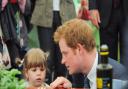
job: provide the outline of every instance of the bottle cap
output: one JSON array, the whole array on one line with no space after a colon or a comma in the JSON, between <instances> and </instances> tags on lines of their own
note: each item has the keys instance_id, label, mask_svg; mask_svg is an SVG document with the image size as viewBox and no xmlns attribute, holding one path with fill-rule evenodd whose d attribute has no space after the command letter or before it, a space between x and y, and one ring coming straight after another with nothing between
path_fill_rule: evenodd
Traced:
<instances>
[{"instance_id":1,"label":"bottle cap","mask_svg":"<svg viewBox=\"0 0 128 89\"><path fill-rule=\"evenodd\" d=\"M104 45L101 45L100 50L100 55L109 55L108 46L106 44L102 44Z\"/></svg>"}]
</instances>

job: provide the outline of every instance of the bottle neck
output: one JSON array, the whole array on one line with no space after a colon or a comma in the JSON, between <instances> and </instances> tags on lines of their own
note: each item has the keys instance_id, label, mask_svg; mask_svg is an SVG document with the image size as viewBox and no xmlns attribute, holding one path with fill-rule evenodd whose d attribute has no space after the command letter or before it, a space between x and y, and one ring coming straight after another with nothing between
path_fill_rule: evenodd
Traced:
<instances>
[{"instance_id":1,"label":"bottle neck","mask_svg":"<svg viewBox=\"0 0 128 89\"><path fill-rule=\"evenodd\" d=\"M102 55L101 58L101 63L104 64L108 64L108 55Z\"/></svg>"}]
</instances>

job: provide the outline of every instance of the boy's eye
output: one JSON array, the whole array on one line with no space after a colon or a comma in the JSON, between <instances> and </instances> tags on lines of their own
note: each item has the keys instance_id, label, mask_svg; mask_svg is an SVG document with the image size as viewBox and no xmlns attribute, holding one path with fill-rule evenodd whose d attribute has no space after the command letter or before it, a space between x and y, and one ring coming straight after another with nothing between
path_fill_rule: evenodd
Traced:
<instances>
[{"instance_id":1,"label":"boy's eye","mask_svg":"<svg viewBox=\"0 0 128 89\"><path fill-rule=\"evenodd\" d=\"M32 71L36 71L36 68L32 68Z\"/></svg>"},{"instance_id":2,"label":"boy's eye","mask_svg":"<svg viewBox=\"0 0 128 89\"><path fill-rule=\"evenodd\" d=\"M41 71L44 71L44 68L40 68Z\"/></svg>"}]
</instances>

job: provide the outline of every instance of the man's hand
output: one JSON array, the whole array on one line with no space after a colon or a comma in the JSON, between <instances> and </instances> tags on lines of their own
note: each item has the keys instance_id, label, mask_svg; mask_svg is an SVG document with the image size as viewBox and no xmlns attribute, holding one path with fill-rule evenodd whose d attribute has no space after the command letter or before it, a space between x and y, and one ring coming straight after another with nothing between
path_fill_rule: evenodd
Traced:
<instances>
[{"instance_id":1,"label":"man's hand","mask_svg":"<svg viewBox=\"0 0 128 89\"><path fill-rule=\"evenodd\" d=\"M2 0L2 9L3 11L8 2L8 0Z\"/></svg>"},{"instance_id":2,"label":"man's hand","mask_svg":"<svg viewBox=\"0 0 128 89\"><path fill-rule=\"evenodd\" d=\"M19 6L22 12L23 14L25 10L26 0L18 0Z\"/></svg>"},{"instance_id":3,"label":"man's hand","mask_svg":"<svg viewBox=\"0 0 128 89\"><path fill-rule=\"evenodd\" d=\"M78 12L78 18L84 19L85 20L89 20L90 18L90 13L88 9L88 1L86 0L81 0L81 6Z\"/></svg>"},{"instance_id":4,"label":"man's hand","mask_svg":"<svg viewBox=\"0 0 128 89\"><path fill-rule=\"evenodd\" d=\"M101 22L100 19L100 15L98 10L90 10L90 15L91 15L90 19L95 26L99 28L99 23Z\"/></svg>"},{"instance_id":5,"label":"man's hand","mask_svg":"<svg viewBox=\"0 0 128 89\"><path fill-rule=\"evenodd\" d=\"M71 88L72 86L71 82L67 79L63 77L57 77L57 79L50 84L50 87L53 89L61 87L66 88Z\"/></svg>"}]
</instances>

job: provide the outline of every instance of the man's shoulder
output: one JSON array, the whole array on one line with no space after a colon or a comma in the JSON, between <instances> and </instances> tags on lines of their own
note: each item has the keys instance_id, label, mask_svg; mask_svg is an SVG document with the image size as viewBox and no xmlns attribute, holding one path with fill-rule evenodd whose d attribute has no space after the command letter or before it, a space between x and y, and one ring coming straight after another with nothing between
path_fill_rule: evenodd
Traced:
<instances>
[{"instance_id":1,"label":"man's shoulder","mask_svg":"<svg viewBox=\"0 0 128 89\"><path fill-rule=\"evenodd\" d=\"M117 61L111 58L108 58L108 63L112 65L113 67L116 66L118 66L115 68L121 68L125 69L125 67Z\"/></svg>"},{"instance_id":2,"label":"man's shoulder","mask_svg":"<svg viewBox=\"0 0 128 89\"><path fill-rule=\"evenodd\" d=\"M109 64L111 64L113 68L113 77L114 79L118 79L125 80L127 77L127 71L125 67L117 61L111 58L109 58Z\"/></svg>"}]
</instances>

